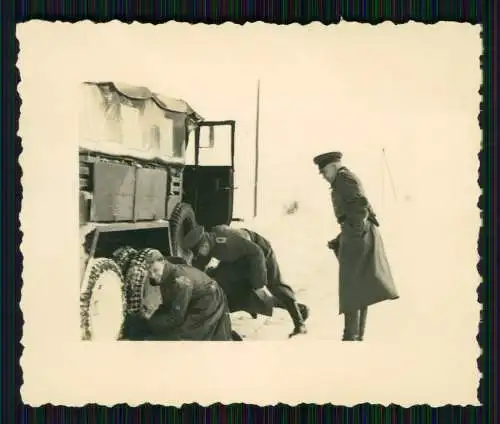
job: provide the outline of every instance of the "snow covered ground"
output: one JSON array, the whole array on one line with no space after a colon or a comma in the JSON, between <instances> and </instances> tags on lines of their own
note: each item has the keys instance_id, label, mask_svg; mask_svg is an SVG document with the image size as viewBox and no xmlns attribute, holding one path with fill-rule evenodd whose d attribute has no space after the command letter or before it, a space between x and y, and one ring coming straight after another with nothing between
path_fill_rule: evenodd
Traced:
<instances>
[{"instance_id":1,"label":"snow covered ground","mask_svg":"<svg viewBox=\"0 0 500 424\"><path fill-rule=\"evenodd\" d=\"M477 262L476 246L477 228L470 220L466 226L460 218L460 210L454 211L456 219L450 219L448 225L434 209L423 210L417 205L405 202L383 216L380 229L401 298L395 301L382 303L369 309L366 338L367 342L396 343L418 343L429 342L441 345L471 344L475 342L479 317L479 307L475 290L479 282L475 266ZM259 231L273 243L285 279L296 291L299 301L307 304L311 310L308 326L309 334L303 337L318 340L340 340L344 320L338 314L338 266L336 258L326 247L326 241L334 237L338 230L334 225L331 209L324 210L301 204L296 214L280 216L274 218L265 217L239 224ZM244 313L233 313L234 328L250 340L285 340L293 324L285 311L276 310L272 318L262 317L253 319ZM329 196L327 190L319 196Z\"/></svg>"},{"instance_id":2,"label":"snow covered ground","mask_svg":"<svg viewBox=\"0 0 500 424\"><path fill-rule=\"evenodd\" d=\"M373 392L377 399L395 398L395 393L383 395L391 384L382 382L396 378L401 389L397 403L413 403L418 399L447 399L444 403L474 402L479 375L476 362L480 352L476 339L478 329L480 306L477 302L476 290L479 282L476 266L478 259L476 248L479 225L479 215L474 203L442 194L443 201L438 208L431 208L432 196L418 200L418 195L407 201L393 202L380 216L382 236L401 299L376 305L369 309L365 341L354 346L341 341L343 317L338 315L338 265L335 257L325 246L327 240L337 234L331 210L318 198L321 207L301 202L297 214L272 218L264 216L246 225L259 231L271 240L276 250L284 276L296 291L299 299L310 307L312 313L307 323L309 332L285 341L299 347L304 346L319 356L324 351L337 364L336 379L342 380L342 364L345 364L347 386L357 393L367 391L367 385L374 385ZM261 341L268 343L287 340L292 324L285 311L277 310L272 318L262 317L254 320L244 313L233 314L233 326L248 342ZM328 191L314 193L320 197L328 197ZM361 379L359 385L352 380L353 374ZM351 364L359 364L360 369L354 371ZM372 377L368 380L362 379L367 373ZM323 364L327 359L318 359Z\"/></svg>"}]
</instances>

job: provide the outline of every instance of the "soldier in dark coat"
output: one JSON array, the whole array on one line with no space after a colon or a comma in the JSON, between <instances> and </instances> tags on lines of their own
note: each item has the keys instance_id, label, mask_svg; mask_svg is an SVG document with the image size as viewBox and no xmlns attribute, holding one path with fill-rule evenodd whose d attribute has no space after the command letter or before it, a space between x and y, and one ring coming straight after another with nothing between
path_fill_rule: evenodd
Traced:
<instances>
[{"instance_id":1,"label":"soldier in dark coat","mask_svg":"<svg viewBox=\"0 0 500 424\"><path fill-rule=\"evenodd\" d=\"M202 226L197 226L184 237L183 246L185 250L190 250L194 253L193 265L200 269L206 269L210 274L221 286L226 294L231 312L243 311L271 316L273 303L272 297L264 289L267 282L267 272L264 254L258 246L242 237L231 234L223 234L219 232L206 232ZM207 268L213 257L220 263L215 269Z\"/></svg>"},{"instance_id":2,"label":"soldier in dark coat","mask_svg":"<svg viewBox=\"0 0 500 424\"><path fill-rule=\"evenodd\" d=\"M276 299L268 289L268 269L264 252L259 246L248 238L234 232L229 232L216 228L206 233L202 226L198 226L185 236L184 249L193 251L195 258L192 264L204 270L212 257L218 261L217 267L207 271L221 286L226 294L231 312L245 311L254 316L260 314L271 316L276 305ZM305 327L300 327L291 336L305 331Z\"/></svg>"},{"instance_id":3,"label":"soldier in dark coat","mask_svg":"<svg viewBox=\"0 0 500 424\"><path fill-rule=\"evenodd\" d=\"M263 251L266 263L267 277L267 287L272 295L275 297L275 307L285 309L290 315L294 324L294 329L290 336L307 333L305 322L309 314L309 310L307 306L297 302L295 294L292 288L288 285L284 283L276 256L271 244L266 238L254 231L244 228L239 229L231 228L226 225L221 225L213 228L212 231L222 234L233 234L238 235L256 244Z\"/></svg>"},{"instance_id":4,"label":"soldier in dark coat","mask_svg":"<svg viewBox=\"0 0 500 424\"><path fill-rule=\"evenodd\" d=\"M339 313L344 314L345 322L343 340L348 341L359 341L363 339L366 322L368 306L384 301L399 298L386 255L381 236L378 230L379 224L372 208L365 195L363 187L358 177L341 163L342 156L341 152L331 152L315 156L314 163L318 166L320 173L331 186L331 198L335 216L341 228L339 236L328 243L328 247L334 251L339 261Z\"/></svg>"},{"instance_id":5,"label":"soldier in dark coat","mask_svg":"<svg viewBox=\"0 0 500 424\"><path fill-rule=\"evenodd\" d=\"M153 250L146 259L150 280L150 286L146 287L143 303L142 313L145 338L149 340L219 341L228 341L233 340L230 317L226 298L222 290L214 280L199 270L186 264L175 264L165 259L160 252Z\"/></svg>"}]
</instances>

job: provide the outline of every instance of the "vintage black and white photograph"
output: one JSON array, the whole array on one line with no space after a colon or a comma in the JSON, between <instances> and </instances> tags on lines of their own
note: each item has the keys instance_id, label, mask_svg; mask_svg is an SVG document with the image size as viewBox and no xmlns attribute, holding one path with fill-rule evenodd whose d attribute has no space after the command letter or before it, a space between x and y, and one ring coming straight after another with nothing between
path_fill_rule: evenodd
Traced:
<instances>
[{"instance_id":1,"label":"vintage black and white photograph","mask_svg":"<svg viewBox=\"0 0 500 424\"><path fill-rule=\"evenodd\" d=\"M191 25L172 22L160 25L79 22L74 24L33 21L18 26L21 111L19 135L22 139L23 197L21 220L24 262L22 297L24 396L34 403L84 404L216 402L380 404L477 404L479 305L476 291L479 284L477 243L480 225L478 173L481 133L478 125L481 41L478 26L454 23L369 25L343 22L337 25ZM123 375L124 366L144 370L135 383ZM173 379L187 386L178 392L161 390ZM44 392L37 382L50 380L50 390ZM157 374L154 390L145 374ZM78 391L69 381L78 378Z\"/></svg>"}]
</instances>

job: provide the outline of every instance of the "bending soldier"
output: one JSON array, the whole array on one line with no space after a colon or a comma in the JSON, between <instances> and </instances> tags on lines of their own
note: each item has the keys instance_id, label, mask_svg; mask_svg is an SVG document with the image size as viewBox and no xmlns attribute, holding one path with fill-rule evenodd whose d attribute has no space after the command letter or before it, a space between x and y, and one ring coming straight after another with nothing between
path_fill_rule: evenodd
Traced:
<instances>
[{"instance_id":1,"label":"bending soldier","mask_svg":"<svg viewBox=\"0 0 500 424\"><path fill-rule=\"evenodd\" d=\"M267 277L267 287L272 295L275 297L275 307L286 310L289 314L294 324L294 329L291 335L307 333L305 322L309 315L309 308L305 305L301 303L297 303L295 294L292 288L288 285L284 283L277 259L276 255L269 240L256 232L248 229L235 229L225 225L213 227L213 231L228 234L236 234L256 244L263 251L266 263Z\"/></svg>"},{"instance_id":2,"label":"bending soldier","mask_svg":"<svg viewBox=\"0 0 500 424\"><path fill-rule=\"evenodd\" d=\"M272 315L272 307L280 307L288 310L294 321L294 330L290 336L307 332L302 314L308 314L307 307L297 305L293 292L290 288L282 283L281 276L275 257L269 242L257 234L243 233L237 230L231 230L226 226L214 228L211 232L205 232L202 227L196 228L187 235L185 239L184 248L193 250L196 258L193 264L198 267L203 268L211 258L215 258L219 263L210 273L221 286L226 294L231 312L242 310L253 315L257 314Z\"/></svg>"}]
</instances>

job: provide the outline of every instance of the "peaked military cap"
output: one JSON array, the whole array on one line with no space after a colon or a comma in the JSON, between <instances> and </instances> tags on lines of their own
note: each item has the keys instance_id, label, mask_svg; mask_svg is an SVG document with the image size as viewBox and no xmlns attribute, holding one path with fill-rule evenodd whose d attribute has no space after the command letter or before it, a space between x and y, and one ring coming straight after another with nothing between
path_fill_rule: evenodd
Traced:
<instances>
[{"instance_id":1,"label":"peaked military cap","mask_svg":"<svg viewBox=\"0 0 500 424\"><path fill-rule=\"evenodd\" d=\"M184 238L183 240L182 247L187 250L191 250L197 246L201 241L205 232L205 230L203 226L199 225L197 225L190 231L188 233Z\"/></svg>"},{"instance_id":2,"label":"peaked military cap","mask_svg":"<svg viewBox=\"0 0 500 424\"><path fill-rule=\"evenodd\" d=\"M313 161L320 169L333 162L336 162L342 159L342 155L343 156L341 152L328 152L315 156L313 160Z\"/></svg>"}]
</instances>

